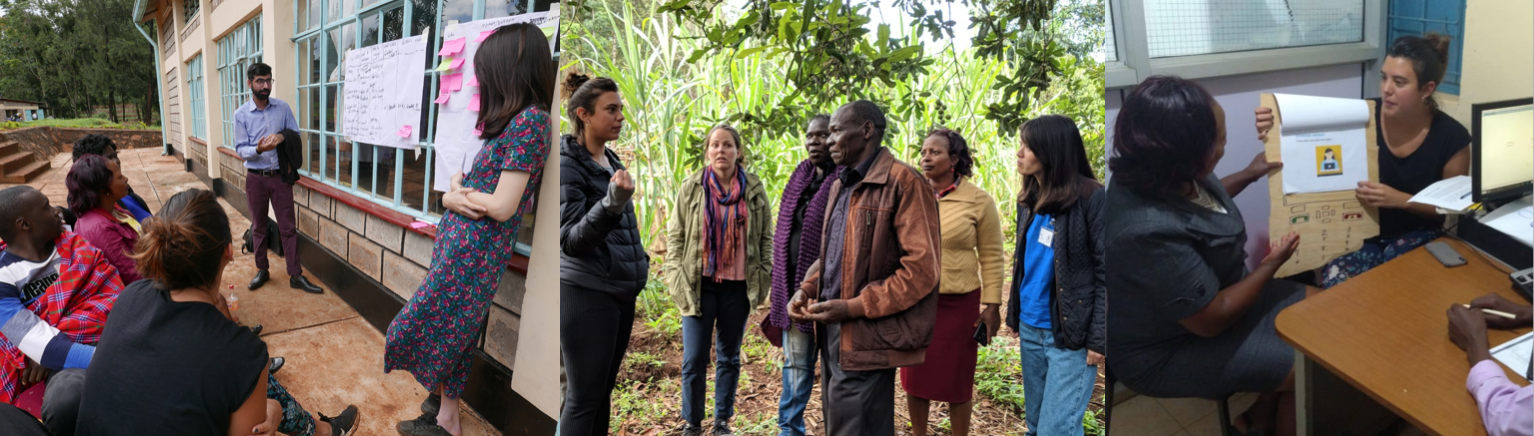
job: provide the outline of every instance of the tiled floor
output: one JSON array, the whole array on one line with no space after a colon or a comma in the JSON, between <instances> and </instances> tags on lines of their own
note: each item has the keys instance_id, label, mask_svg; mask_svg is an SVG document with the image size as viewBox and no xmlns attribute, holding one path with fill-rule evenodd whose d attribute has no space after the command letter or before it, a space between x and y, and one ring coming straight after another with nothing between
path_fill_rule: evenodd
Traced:
<instances>
[{"instance_id":1,"label":"tiled floor","mask_svg":"<svg viewBox=\"0 0 1534 436\"><path fill-rule=\"evenodd\" d=\"M1116 405L1113 410L1110 426L1113 436L1221 436L1216 401L1193 398L1160 399L1137 395ZM1230 397L1229 406L1233 417L1246 410L1256 399L1256 394L1244 393Z\"/></svg>"},{"instance_id":2,"label":"tiled floor","mask_svg":"<svg viewBox=\"0 0 1534 436\"><path fill-rule=\"evenodd\" d=\"M254 274L253 254L237 254L236 258L224 272L223 289L239 296L241 308L235 312L246 325L264 324L263 340L267 343L271 356L284 356L287 365L275 376L310 413L337 414L349 403L360 408L361 422L356 435L393 435L396 421L411 419L420 414L418 407L427 394L408 372L398 371L387 374L383 372L384 337L331 291L314 296L287 287L288 276L280 258L271 255L271 279L267 285L255 291L246 291L246 284ZM137 149L121 151L120 160L131 185L154 212L174 194L190 188L208 189L175 158L160 155L160 149ZM28 183L46 193L53 205L65 205L67 192L63 181L71 158L67 152L52 159L52 169ZM465 404L463 412L464 435L496 435L500 434ZM221 199L237 237L250 223ZM11 186L0 184L0 189Z\"/></svg>"}]
</instances>

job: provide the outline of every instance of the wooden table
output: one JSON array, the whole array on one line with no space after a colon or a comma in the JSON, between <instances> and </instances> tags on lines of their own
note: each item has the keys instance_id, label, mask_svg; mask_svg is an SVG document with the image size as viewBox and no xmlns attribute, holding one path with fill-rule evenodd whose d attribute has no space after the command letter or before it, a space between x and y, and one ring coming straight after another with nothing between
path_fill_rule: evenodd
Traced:
<instances>
[{"instance_id":1,"label":"wooden table","mask_svg":"<svg viewBox=\"0 0 1534 436\"><path fill-rule=\"evenodd\" d=\"M1423 431L1437 435L1486 435L1474 399L1464 387L1470 366L1463 353L1448 337L1447 307L1468 302L1492 291L1520 304L1526 302L1511 289L1507 273L1463 243L1445 239L1469 264L1446 269L1422 247L1282 311L1275 322L1279 335L1298 350L1296 362L1312 361L1344 380ZM1301 390L1299 428L1304 435L1317 424L1306 418L1316 412L1305 408L1315 404L1317 393ZM1488 340L1493 347L1530 331L1529 327L1514 331L1488 331ZM1504 366L1509 378L1520 385L1529 384L1519 375L1523 368L1511 372ZM1305 365L1296 365L1296 387L1306 386L1302 369Z\"/></svg>"}]
</instances>

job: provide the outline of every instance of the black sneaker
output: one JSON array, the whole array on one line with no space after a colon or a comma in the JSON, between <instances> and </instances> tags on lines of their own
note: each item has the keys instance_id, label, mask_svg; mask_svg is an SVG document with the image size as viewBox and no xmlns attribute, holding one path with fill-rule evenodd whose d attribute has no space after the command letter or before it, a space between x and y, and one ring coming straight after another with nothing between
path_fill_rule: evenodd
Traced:
<instances>
[{"instance_id":1,"label":"black sneaker","mask_svg":"<svg viewBox=\"0 0 1534 436\"><path fill-rule=\"evenodd\" d=\"M396 426L397 432L403 436L453 436L437 423L435 415L428 415L424 414L412 420L399 422Z\"/></svg>"},{"instance_id":2,"label":"black sneaker","mask_svg":"<svg viewBox=\"0 0 1534 436\"><path fill-rule=\"evenodd\" d=\"M711 432L711 436L735 436L732 429L731 430L727 423L719 422L715 422L712 428Z\"/></svg>"},{"instance_id":3,"label":"black sneaker","mask_svg":"<svg viewBox=\"0 0 1534 436\"><path fill-rule=\"evenodd\" d=\"M682 436L703 436L704 432L700 426L696 426L691 424L684 424L684 428L682 430Z\"/></svg>"},{"instance_id":4,"label":"black sneaker","mask_svg":"<svg viewBox=\"0 0 1534 436\"><path fill-rule=\"evenodd\" d=\"M347 436L354 430L357 423L359 411L355 405L349 405L342 413L334 417L326 417L322 412L320 415L320 421L329 423L332 429L331 436Z\"/></svg>"},{"instance_id":5,"label":"black sneaker","mask_svg":"<svg viewBox=\"0 0 1534 436\"><path fill-rule=\"evenodd\" d=\"M420 409L423 415L433 417L437 416L439 412L441 404L441 396L434 393L429 395L427 399L421 404Z\"/></svg>"}]
</instances>

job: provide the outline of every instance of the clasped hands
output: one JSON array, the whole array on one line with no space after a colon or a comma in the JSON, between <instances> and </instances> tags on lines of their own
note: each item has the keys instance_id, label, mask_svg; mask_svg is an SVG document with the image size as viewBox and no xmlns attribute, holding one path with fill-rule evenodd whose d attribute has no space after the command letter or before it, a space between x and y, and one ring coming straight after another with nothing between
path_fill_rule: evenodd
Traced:
<instances>
[{"instance_id":1,"label":"clasped hands","mask_svg":"<svg viewBox=\"0 0 1534 436\"><path fill-rule=\"evenodd\" d=\"M475 203L469 198L469 194L478 193L475 189L462 186L463 173L461 171L454 174L451 178L451 188L444 196L442 200L444 207L467 218L476 220L482 217L489 210L485 206Z\"/></svg>"},{"instance_id":2,"label":"clasped hands","mask_svg":"<svg viewBox=\"0 0 1534 436\"><path fill-rule=\"evenodd\" d=\"M262 137L258 142L257 147L257 152L259 153L269 151L274 149L284 141L284 137L279 133L273 133Z\"/></svg>"},{"instance_id":3,"label":"clasped hands","mask_svg":"<svg viewBox=\"0 0 1534 436\"><path fill-rule=\"evenodd\" d=\"M807 296L815 291L802 287L792 298L787 307L790 318L797 321L804 322L837 323L849 318L849 310L846 300L836 299L816 303L814 298Z\"/></svg>"}]
</instances>

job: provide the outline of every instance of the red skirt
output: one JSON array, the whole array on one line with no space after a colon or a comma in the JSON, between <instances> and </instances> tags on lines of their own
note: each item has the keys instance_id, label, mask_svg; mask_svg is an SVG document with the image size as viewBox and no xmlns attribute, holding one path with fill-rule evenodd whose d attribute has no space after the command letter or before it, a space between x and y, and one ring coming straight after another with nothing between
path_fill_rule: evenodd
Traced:
<instances>
[{"instance_id":1,"label":"red skirt","mask_svg":"<svg viewBox=\"0 0 1534 436\"><path fill-rule=\"evenodd\" d=\"M980 309L980 293L978 289L965 294L940 294L933 337L922 365L900 368L901 387L910 395L928 400L952 403L963 403L972 401L978 350L978 344L973 338Z\"/></svg>"}]
</instances>

